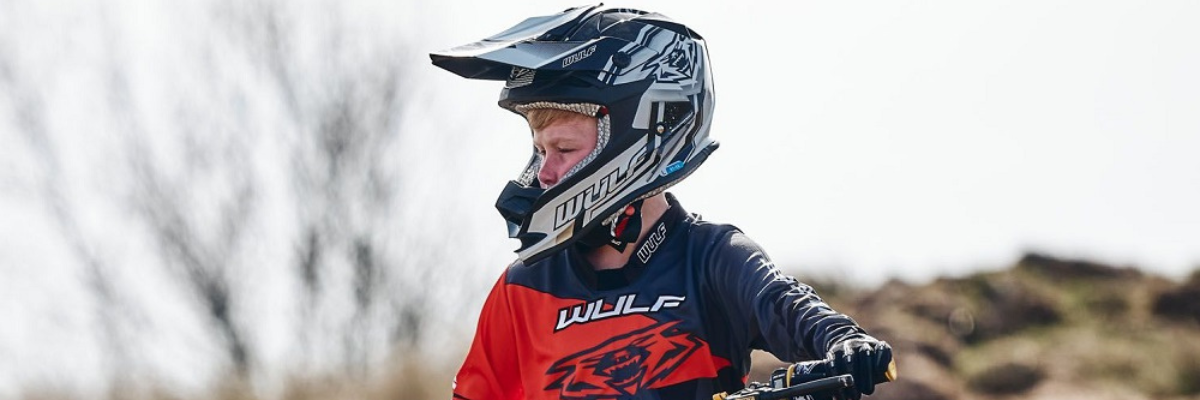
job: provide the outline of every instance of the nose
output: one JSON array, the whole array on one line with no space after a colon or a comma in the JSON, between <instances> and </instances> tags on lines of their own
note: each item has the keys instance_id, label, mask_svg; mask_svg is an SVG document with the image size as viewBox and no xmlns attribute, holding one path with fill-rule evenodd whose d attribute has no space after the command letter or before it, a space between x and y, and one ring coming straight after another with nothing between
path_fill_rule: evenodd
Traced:
<instances>
[{"instance_id":1,"label":"nose","mask_svg":"<svg viewBox=\"0 0 1200 400\"><path fill-rule=\"evenodd\" d=\"M547 158L543 162L538 174L538 179L542 188L547 189L556 185L561 177L558 164Z\"/></svg>"}]
</instances>

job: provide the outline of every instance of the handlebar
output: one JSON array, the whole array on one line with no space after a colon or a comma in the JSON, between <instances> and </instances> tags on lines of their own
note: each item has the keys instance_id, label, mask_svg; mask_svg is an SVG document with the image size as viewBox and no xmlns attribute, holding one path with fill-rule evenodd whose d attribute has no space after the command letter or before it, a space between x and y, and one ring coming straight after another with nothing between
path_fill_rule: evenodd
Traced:
<instances>
[{"instance_id":1,"label":"handlebar","mask_svg":"<svg viewBox=\"0 0 1200 400\"><path fill-rule=\"evenodd\" d=\"M828 376L833 371L832 360L816 360L789 365L785 368L776 369L771 375L770 384L753 382L746 388L732 394L721 393L713 395L713 400L769 400L790 399L852 387L855 383L852 375L848 374ZM876 378L876 384L894 381L897 376L897 368L894 360L891 360L884 374Z\"/></svg>"}]
</instances>

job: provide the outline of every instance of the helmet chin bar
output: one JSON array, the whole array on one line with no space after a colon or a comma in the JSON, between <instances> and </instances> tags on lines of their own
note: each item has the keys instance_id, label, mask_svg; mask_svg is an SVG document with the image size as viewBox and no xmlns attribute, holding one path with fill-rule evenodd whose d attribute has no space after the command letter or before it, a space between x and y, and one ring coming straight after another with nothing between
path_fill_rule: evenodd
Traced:
<instances>
[{"instance_id":1,"label":"helmet chin bar","mask_svg":"<svg viewBox=\"0 0 1200 400\"><path fill-rule=\"evenodd\" d=\"M510 223L518 222L508 218L521 215L515 235L523 244L517 252L520 259L529 265L564 248L586 236L591 236L592 248L613 241L613 234L627 231L613 232L620 224L624 209L631 203L661 192L641 183L658 177L656 165L661 162L654 154L654 150L643 134L643 138L632 138L620 144L624 150L620 155L606 159L605 163L594 163L582 170L577 177L539 193L526 188L522 190L516 182L510 182L498 200L497 207L515 205L527 212L514 213L507 209L500 211ZM616 240L615 246L619 247L624 242L636 240L640 227L625 233L634 235L632 239ZM505 199L509 197L534 195L538 198ZM609 195L592 196L595 190L601 190Z\"/></svg>"},{"instance_id":2,"label":"helmet chin bar","mask_svg":"<svg viewBox=\"0 0 1200 400\"><path fill-rule=\"evenodd\" d=\"M521 235L520 228L523 222L527 219L538 199L545 191L539 187L526 185L516 181L508 181L494 205L508 224L510 238L517 238ZM528 247L523 244L522 248Z\"/></svg>"}]
</instances>

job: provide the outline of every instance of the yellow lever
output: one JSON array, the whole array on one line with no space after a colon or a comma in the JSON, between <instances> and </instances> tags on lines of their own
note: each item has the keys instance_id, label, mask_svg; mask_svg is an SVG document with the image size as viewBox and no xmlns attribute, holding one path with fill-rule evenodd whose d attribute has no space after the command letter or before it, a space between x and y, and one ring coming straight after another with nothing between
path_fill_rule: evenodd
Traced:
<instances>
[{"instance_id":1,"label":"yellow lever","mask_svg":"<svg viewBox=\"0 0 1200 400\"><path fill-rule=\"evenodd\" d=\"M891 360L885 373L885 377L887 378L887 381L891 382L896 380L898 376L898 371L896 363L894 359Z\"/></svg>"}]
</instances>

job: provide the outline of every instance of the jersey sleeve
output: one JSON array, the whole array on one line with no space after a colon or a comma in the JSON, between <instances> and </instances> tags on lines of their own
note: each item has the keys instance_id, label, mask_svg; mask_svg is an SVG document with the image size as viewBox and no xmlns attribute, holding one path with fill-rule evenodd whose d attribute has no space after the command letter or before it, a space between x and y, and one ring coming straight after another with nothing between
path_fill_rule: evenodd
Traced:
<instances>
[{"instance_id":1,"label":"jersey sleeve","mask_svg":"<svg viewBox=\"0 0 1200 400\"><path fill-rule=\"evenodd\" d=\"M455 378L453 393L453 400L514 400L523 398L521 382L515 345L513 318L511 306L505 285L507 273L504 273L489 294L482 308L473 342L463 364Z\"/></svg>"},{"instance_id":2,"label":"jersey sleeve","mask_svg":"<svg viewBox=\"0 0 1200 400\"><path fill-rule=\"evenodd\" d=\"M823 358L833 343L844 338L866 334L850 317L834 310L820 298L812 288L781 272L759 246L738 230L723 235L712 247L708 265L715 291L725 305L731 328L740 331L737 335L754 347L768 351L782 360L794 362L803 360Z\"/></svg>"}]
</instances>

